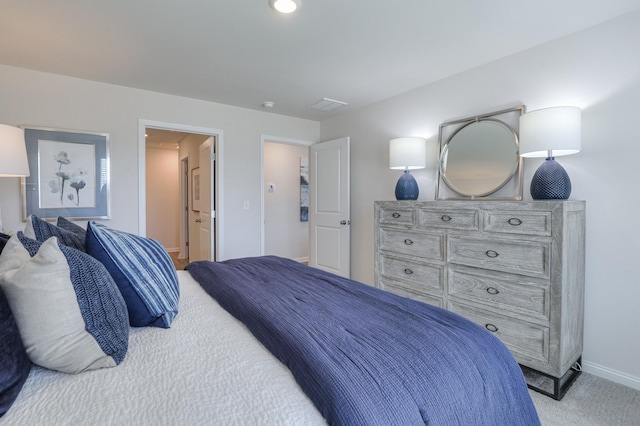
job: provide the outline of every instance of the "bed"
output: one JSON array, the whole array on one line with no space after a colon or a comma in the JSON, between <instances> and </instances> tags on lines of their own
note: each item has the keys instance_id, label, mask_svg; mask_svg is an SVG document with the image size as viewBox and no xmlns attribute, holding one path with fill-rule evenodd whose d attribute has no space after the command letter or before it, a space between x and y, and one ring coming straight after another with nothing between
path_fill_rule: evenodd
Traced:
<instances>
[{"instance_id":1,"label":"bed","mask_svg":"<svg viewBox=\"0 0 640 426\"><path fill-rule=\"evenodd\" d=\"M48 356L28 367L26 379L7 412L0 418L0 425L112 425L116 424L157 425L225 424L303 425L328 424L503 424L536 425L540 424L519 367L506 348L487 331L452 313L287 260L271 256L189 264L189 271L174 271L156 242L89 223L86 231L68 227L79 239L34 219L35 240L20 233L8 241L0 256L0 280L30 358L39 357L28 328L29 319L41 316L34 303L43 311L57 308L58 303L33 299L53 285L74 290L78 301L61 316L66 318L79 307L81 328L72 339L72 356L77 352L76 341L92 341L91 360L50 366ZM47 277L22 306L11 282L29 264ZM57 321L52 317L35 327L39 329ZM50 344L54 347L67 338L63 333ZM29 274L22 284L37 281Z\"/></svg>"},{"instance_id":2,"label":"bed","mask_svg":"<svg viewBox=\"0 0 640 426\"><path fill-rule=\"evenodd\" d=\"M218 305L186 271L178 271L180 290L179 314L169 329L145 327L131 328L128 353L122 363L114 368L105 368L72 375L33 366L27 380L12 407L0 420L2 425L148 425L220 425L224 424L313 425L326 424L323 418L300 389L288 369L270 354L248 331L243 325Z\"/></svg>"}]
</instances>

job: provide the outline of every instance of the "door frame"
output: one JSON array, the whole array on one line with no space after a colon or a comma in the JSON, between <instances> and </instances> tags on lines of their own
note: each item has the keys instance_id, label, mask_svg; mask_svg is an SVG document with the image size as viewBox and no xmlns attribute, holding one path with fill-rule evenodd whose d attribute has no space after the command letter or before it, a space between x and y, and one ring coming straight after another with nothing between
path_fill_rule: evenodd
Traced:
<instances>
[{"instance_id":1,"label":"door frame","mask_svg":"<svg viewBox=\"0 0 640 426\"><path fill-rule=\"evenodd\" d=\"M261 190L260 194L261 206L261 214L260 227L261 231L260 244L260 255L265 255L265 239L266 235L265 226L265 175L264 153L265 143L269 142L308 147L314 144L312 141L288 138L276 136L264 135L260 134L260 168Z\"/></svg>"},{"instance_id":2,"label":"door frame","mask_svg":"<svg viewBox=\"0 0 640 426\"><path fill-rule=\"evenodd\" d=\"M175 131L206 135L213 137L216 144L215 149L216 151L215 168L212 160L212 170L216 171L214 176L215 183L213 189L215 198L216 214L214 237L215 239L215 247L217 255L216 260L224 260L224 255L223 251L224 247L223 205L224 195L223 168L224 164L223 157L223 131L219 129L208 128L174 123L156 121L150 120L138 119L138 185L139 190L138 207L139 214L138 221L138 234L146 238L146 143L145 132L146 128L153 128L162 130Z\"/></svg>"}]
</instances>

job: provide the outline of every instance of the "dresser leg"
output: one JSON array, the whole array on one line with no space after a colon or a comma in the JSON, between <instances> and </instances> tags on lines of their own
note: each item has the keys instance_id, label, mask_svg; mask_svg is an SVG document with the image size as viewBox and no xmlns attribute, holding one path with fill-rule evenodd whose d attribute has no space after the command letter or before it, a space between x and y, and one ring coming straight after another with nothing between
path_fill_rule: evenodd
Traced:
<instances>
[{"instance_id":1,"label":"dresser leg","mask_svg":"<svg viewBox=\"0 0 640 426\"><path fill-rule=\"evenodd\" d=\"M524 373L528 388L559 401L562 399L570 387L582 372L581 356L566 373L560 378L554 377L522 365L519 365ZM553 390L550 389L552 386Z\"/></svg>"}]
</instances>

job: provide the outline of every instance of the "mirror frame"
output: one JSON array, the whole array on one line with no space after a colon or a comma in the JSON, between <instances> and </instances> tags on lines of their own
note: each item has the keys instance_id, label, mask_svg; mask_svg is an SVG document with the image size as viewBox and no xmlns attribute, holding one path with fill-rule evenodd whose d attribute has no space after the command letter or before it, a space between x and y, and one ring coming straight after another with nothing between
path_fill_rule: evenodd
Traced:
<instances>
[{"instance_id":1,"label":"mirror frame","mask_svg":"<svg viewBox=\"0 0 640 426\"><path fill-rule=\"evenodd\" d=\"M442 123L439 130L439 151L435 200L522 200L522 187L523 159L519 155L519 140L518 133L520 116L525 113L524 104L516 107ZM457 192L447 184L446 178L442 172L443 166L442 162L446 146L458 132L471 124L483 121L490 121L497 122L503 125L513 133L517 156L514 160L515 166L512 175L500 185L481 195L464 195Z\"/></svg>"}]
</instances>

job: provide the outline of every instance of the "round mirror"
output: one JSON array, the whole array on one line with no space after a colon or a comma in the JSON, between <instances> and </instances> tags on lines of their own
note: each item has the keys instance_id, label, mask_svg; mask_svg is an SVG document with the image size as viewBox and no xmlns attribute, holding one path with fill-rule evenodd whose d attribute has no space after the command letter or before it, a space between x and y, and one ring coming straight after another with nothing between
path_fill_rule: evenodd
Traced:
<instances>
[{"instance_id":1,"label":"round mirror","mask_svg":"<svg viewBox=\"0 0 640 426\"><path fill-rule=\"evenodd\" d=\"M502 122L491 118L486 118L470 122L462 126L453 133L442 148L440 160L440 173L444 181L450 189L461 195L472 197L482 197L497 191L509 181L517 170L519 163L517 135L511 128Z\"/></svg>"}]
</instances>

